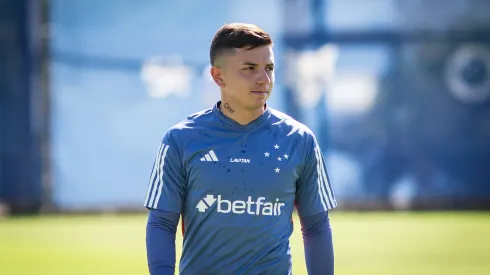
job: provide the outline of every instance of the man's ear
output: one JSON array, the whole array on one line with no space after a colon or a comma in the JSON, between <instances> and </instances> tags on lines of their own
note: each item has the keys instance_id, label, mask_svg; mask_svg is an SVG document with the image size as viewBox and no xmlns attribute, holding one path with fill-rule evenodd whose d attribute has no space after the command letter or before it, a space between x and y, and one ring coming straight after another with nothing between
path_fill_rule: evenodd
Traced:
<instances>
[{"instance_id":1,"label":"man's ear","mask_svg":"<svg viewBox=\"0 0 490 275\"><path fill-rule=\"evenodd\" d=\"M210 70L210 73L212 77L215 82L219 87L223 88L225 87L225 83L223 79L221 69L217 67L213 66L212 66Z\"/></svg>"}]
</instances>

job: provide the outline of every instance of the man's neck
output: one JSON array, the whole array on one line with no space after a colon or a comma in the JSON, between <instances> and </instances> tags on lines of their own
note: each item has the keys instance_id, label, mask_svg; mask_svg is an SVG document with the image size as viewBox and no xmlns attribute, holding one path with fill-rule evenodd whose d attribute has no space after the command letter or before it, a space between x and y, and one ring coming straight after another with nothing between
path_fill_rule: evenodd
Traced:
<instances>
[{"instance_id":1,"label":"man's neck","mask_svg":"<svg viewBox=\"0 0 490 275\"><path fill-rule=\"evenodd\" d=\"M261 108L254 110L246 110L242 108L237 104L222 99L219 108L222 113L226 116L232 119L241 125L246 125L253 121L259 117L263 114L265 110L265 106Z\"/></svg>"}]
</instances>

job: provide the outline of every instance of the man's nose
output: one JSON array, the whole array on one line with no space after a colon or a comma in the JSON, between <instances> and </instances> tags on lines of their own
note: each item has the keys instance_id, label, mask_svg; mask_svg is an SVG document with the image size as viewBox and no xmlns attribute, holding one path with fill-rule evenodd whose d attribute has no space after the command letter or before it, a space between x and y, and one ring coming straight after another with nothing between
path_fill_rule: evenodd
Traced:
<instances>
[{"instance_id":1,"label":"man's nose","mask_svg":"<svg viewBox=\"0 0 490 275\"><path fill-rule=\"evenodd\" d=\"M257 74L259 74L257 80L257 84L262 85L267 85L271 83L271 77L268 73L266 69L262 70Z\"/></svg>"}]
</instances>

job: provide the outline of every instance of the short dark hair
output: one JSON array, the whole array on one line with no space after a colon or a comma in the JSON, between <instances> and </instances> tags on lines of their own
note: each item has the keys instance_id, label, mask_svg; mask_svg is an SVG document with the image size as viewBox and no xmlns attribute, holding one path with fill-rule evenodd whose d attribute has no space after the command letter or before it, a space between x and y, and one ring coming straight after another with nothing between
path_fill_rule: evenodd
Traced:
<instances>
[{"instance_id":1,"label":"short dark hair","mask_svg":"<svg viewBox=\"0 0 490 275\"><path fill-rule=\"evenodd\" d=\"M254 24L238 23L230 23L221 27L214 36L210 49L210 59L211 65L215 66L215 62L218 56L229 50L247 47L247 50L253 49L257 47L274 44L269 34Z\"/></svg>"}]
</instances>

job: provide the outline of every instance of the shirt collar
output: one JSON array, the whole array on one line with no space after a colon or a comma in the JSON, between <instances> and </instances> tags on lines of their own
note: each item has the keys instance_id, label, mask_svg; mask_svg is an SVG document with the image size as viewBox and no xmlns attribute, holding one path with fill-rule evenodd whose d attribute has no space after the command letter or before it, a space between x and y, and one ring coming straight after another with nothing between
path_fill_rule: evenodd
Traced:
<instances>
[{"instance_id":1,"label":"shirt collar","mask_svg":"<svg viewBox=\"0 0 490 275\"><path fill-rule=\"evenodd\" d=\"M221 104L221 101L218 101L214 106L212 111L223 123L235 130L240 131L247 131L252 129L258 126L267 119L270 115L271 111L266 102L265 106L264 104L265 111L257 118L251 122L246 125L242 125L227 116L221 112L219 108Z\"/></svg>"}]
</instances>

